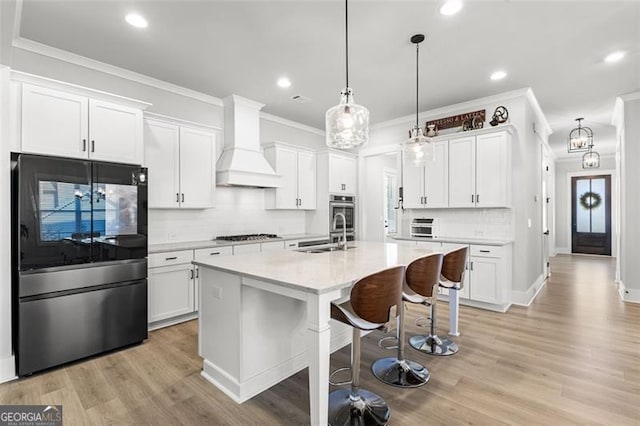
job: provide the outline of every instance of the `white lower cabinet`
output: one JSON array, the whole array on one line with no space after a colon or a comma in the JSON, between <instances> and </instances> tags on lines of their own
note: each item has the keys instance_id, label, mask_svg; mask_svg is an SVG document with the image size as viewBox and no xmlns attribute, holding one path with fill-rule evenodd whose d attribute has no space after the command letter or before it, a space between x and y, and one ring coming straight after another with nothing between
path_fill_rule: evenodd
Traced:
<instances>
[{"instance_id":1,"label":"white lower cabinet","mask_svg":"<svg viewBox=\"0 0 640 426\"><path fill-rule=\"evenodd\" d=\"M185 263L176 265L155 267L149 269L148 280L148 322L152 323L191 313L195 311L195 300L194 296L195 286L195 277L193 268L191 263Z\"/></svg>"}]
</instances>

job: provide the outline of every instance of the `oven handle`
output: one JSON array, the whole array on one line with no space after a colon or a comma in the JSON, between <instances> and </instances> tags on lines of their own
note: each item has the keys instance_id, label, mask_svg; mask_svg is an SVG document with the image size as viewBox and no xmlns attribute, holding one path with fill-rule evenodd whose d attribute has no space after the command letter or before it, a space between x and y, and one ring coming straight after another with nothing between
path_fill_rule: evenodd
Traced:
<instances>
[{"instance_id":1,"label":"oven handle","mask_svg":"<svg viewBox=\"0 0 640 426\"><path fill-rule=\"evenodd\" d=\"M352 203L337 203L331 202L330 205L332 207L340 207L353 208L356 206Z\"/></svg>"}]
</instances>

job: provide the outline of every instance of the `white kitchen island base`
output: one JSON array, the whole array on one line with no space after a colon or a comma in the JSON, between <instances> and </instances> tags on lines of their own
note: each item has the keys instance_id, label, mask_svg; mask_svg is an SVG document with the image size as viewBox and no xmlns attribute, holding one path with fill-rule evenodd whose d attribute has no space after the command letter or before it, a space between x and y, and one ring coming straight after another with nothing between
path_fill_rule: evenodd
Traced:
<instances>
[{"instance_id":1,"label":"white kitchen island base","mask_svg":"<svg viewBox=\"0 0 640 426\"><path fill-rule=\"evenodd\" d=\"M199 355L204 358L202 376L239 403L247 400L308 366L309 370L309 389L310 423L316 425L327 425L328 408L330 353L350 343L352 328L330 319L330 301L348 297L352 284L358 279L388 267L407 264L415 258L434 252L428 249L390 244L357 241L357 247L348 250L313 254L291 251L219 257L205 261L194 261L200 272L199 313Z\"/></svg>"}]
</instances>

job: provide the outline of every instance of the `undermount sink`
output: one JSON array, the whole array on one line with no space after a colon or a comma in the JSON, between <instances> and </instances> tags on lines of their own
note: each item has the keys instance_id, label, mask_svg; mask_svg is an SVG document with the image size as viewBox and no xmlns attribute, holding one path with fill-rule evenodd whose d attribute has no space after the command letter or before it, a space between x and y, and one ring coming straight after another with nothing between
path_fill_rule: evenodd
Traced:
<instances>
[{"instance_id":1,"label":"undermount sink","mask_svg":"<svg viewBox=\"0 0 640 426\"><path fill-rule=\"evenodd\" d=\"M314 247L310 247L296 250L296 251L304 253L323 253L337 251L343 251L342 247L335 245L331 245L333 246ZM355 246L347 246L347 249L351 249L356 247Z\"/></svg>"}]
</instances>

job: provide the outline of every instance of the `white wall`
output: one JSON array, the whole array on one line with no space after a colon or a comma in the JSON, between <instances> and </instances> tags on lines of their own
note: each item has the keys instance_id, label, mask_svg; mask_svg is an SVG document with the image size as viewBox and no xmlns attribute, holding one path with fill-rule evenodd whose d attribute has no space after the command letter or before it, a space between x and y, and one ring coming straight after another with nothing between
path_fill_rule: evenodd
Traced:
<instances>
[{"instance_id":1,"label":"white wall","mask_svg":"<svg viewBox=\"0 0 640 426\"><path fill-rule=\"evenodd\" d=\"M582 155L576 155L575 159L568 161L564 159L555 161L555 196L556 250L559 253L571 253L570 229L571 213L571 196L569 188L570 182L570 174L576 174L584 172L581 165ZM615 171L615 158L610 156L605 157L601 157L601 162L600 169L590 171L589 174L598 175L600 170L605 171ZM611 213L612 223L612 255L616 256L616 236L614 231L616 228L615 210L617 201L612 198L612 209ZM615 194L615 173L612 173L612 180L611 195Z\"/></svg>"}]
</instances>

